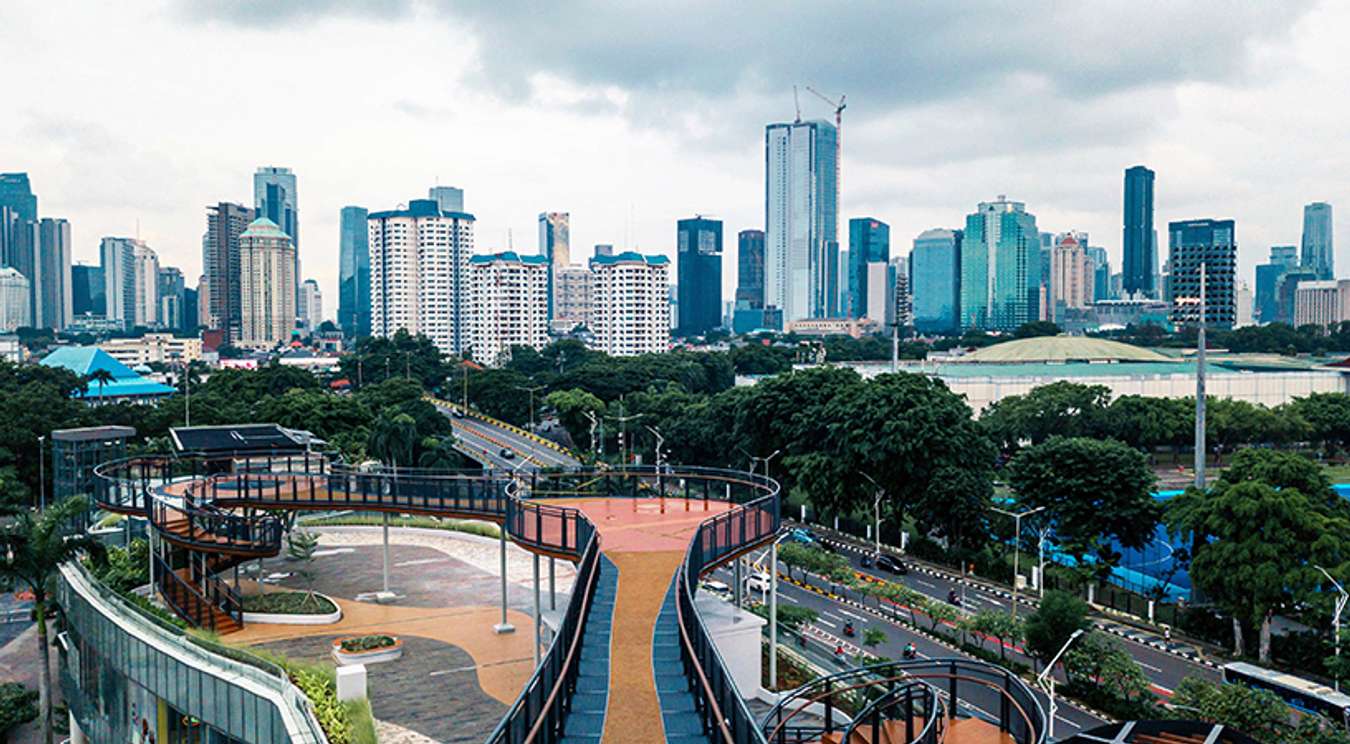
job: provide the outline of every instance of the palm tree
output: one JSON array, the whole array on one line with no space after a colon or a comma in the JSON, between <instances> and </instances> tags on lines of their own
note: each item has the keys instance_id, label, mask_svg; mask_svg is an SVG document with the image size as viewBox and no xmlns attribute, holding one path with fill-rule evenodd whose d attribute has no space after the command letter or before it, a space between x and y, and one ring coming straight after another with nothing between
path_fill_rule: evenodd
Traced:
<instances>
[{"instance_id":1,"label":"palm tree","mask_svg":"<svg viewBox=\"0 0 1350 744\"><path fill-rule=\"evenodd\" d=\"M107 368L98 368L86 376L86 380L89 382L97 383L99 387L99 398L100 406L103 402L103 394L105 385L114 382L116 378L112 374Z\"/></svg>"},{"instance_id":2,"label":"palm tree","mask_svg":"<svg viewBox=\"0 0 1350 744\"><path fill-rule=\"evenodd\" d=\"M453 435L448 434L443 437L425 437L421 443L422 453L418 459L419 467L432 469L449 470L462 467L462 460L460 455L454 447L455 439Z\"/></svg>"},{"instance_id":3,"label":"palm tree","mask_svg":"<svg viewBox=\"0 0 1350 744\"><path fill-rule=\"evenodd\" d=\"M406 413L392 414L386 410L372 424L367 444L367 453L395 469L400 462L408 466L412 463L413 446L416 435L416 421Z\"/></svg>"},{"instance_id":4,"label":"palm tree","mask_svg":"<svg viewBox=\"0 0 1350 744\"><path fill-rule=\"evenodd\" d=\"M70 497L40 512L27 511L20 514L0 531L0 541L4 550L3 562L0 566L0 576L32 591L39 646L39 702L44 744L53 744L51 682L47 620L50 600L60 565L87 551L102 556L103 546L87 534L70 535L66 533L70 524L85 513L86 503L83 497Z\"/></svg>"}]
</instances>

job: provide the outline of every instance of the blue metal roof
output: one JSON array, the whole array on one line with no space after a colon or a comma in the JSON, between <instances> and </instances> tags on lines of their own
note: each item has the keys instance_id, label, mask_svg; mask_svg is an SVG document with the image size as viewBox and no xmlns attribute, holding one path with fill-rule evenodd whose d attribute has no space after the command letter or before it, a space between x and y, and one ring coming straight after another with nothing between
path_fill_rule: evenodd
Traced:
<instances>
[{"instance_id":1,"label":"blue metal roof","mask_svg":"<svg viewBox=\"0 0 1350 744\"><path fill-rule=\"evenodd\" d=\"M416 199L409 202L406 208L401 210L390 210L368 213L368 219L384 219L396 217L434 217L439 216L449 218L474 221L474 215L464 212L442 212L437 201L428 199Z\"/></svg>"},{"instance_id":2,"label":"blue metal roof","mask_svg":"<svg viewBox=\"0 0 1350 744\"><path fill-rule=\"evenodd\" d=\"M651 265L664 265L669 263L669 258L664 255L645 255L632 251L628 251L611 256L603 255L595 256L590 259L592 264L611 265L620 263L639 262Z\"/></svg>"},{"instance_id":3,"label":"blue metal roof","mask_svg":"<svg viewBox=\"0 0 1350 744\"><path fill-rule=\"evenodd\" d=\"M476 254L469 259L472 264L486 264L496 261L505 261L516 262L533 265L548 265L548 257L530 254L522 255L514 251L506 251L490 254Z\"/></svg>"},{"instance_id":4,"label":"blue metal roof","mask_svg":"<svg viewBox=\"0 0 1350 744\"><path fill-rule=\"evenodd\" d=\"M87 391L75 393L76 398L89 399L121 397L148 397L170 395L176 392L175 388L143 377L98 347L88 346L70 346L58 348L40 361L43 366L65 368L84 379L99 369L108 370L114 380L101 386L96 383L89 383Z\"/></svg>"}]
</instances>

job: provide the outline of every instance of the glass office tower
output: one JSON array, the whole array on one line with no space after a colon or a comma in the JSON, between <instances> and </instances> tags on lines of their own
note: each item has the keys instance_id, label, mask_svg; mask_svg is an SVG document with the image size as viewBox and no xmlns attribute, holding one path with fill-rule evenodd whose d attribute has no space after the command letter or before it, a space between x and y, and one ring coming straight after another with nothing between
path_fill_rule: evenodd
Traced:
<instances>
[{"instance_id":1,"label":"glass office tower","mask_svg":"<svg viewBox=\"0 0 1350 744\"><path fill-rule=\"evenodd\" d=\"M841 315L853 318L865 317L869 308L868 265L876 263L886 264L890 261L889 240L889 225L874 218L854 218L849 221L849 239L847 285ZM884 321L883 317L874 320Z\"/></svg>"},{"instance_id":2,"label":"glass office tower","mask_svg":"<svg viewBox=\"0 0 1350 744\"><path fill-rule=\"evenodd\" d=\"M684 336L698 336L721 326L722 252L723 225L721 221L698 216L677 222L678 298L678 333Z\"/></svg>"},{"instance_id":3,"label":"glass office tower","mask_svg":"<svg viewBox=\"0 0 1350 744\"><path fill-rule=\"evenodd\" d=\"M825 120L769 124L766 129L765 305L780 308L785 323L800 319L826 317L838 309L838 236L837 129Z\"/></svg>"},{"instance_id":4,"label":"glass office tower","mask_svg":"<svg viewBox=\"0 0 1350 744\"><path fill-rule=\"evenodd\" d=\"M371 288L368 213L367 208L356 206L343 207L340 214L340 247L338 323L345 335L351 338L369 336L371 332L371 307L370 296Z\"/></svg>"},{"instance_id":5,"label":"glass office tower","mask_svg":"<svg viewBox=\"0 0 1350 744\"><path fill-rule=\"evenodd\" d=\"M968 215L960 249L960 326L964 329L1010 331L1039 318L1041 285L1040 236L1034 215L1026 212L1024 203L1011 201L1001 195L996 201L980 203L976 212Z\"/></svg>"},{"instance_id":6,"label":"glass office tower","mask_svg":"<svg viewBox=\"0 0 1350 744\"><path fill-rule=\"evenodd\" d=\"M1157 297L1157 288L1153 285L1156 262L1156 241L1153 224L1155 172L1143 166L1135 166L1125 170L1124 191L1124 222L1122 279L1123 291L1128 295L1140 294L1147 297Z\"/></svg>"},{"instance_id":7,"label":"glass office tower","mask_svg":"<svg viewBox=\"0 0 1350 744\"><path fill-rule=\"evenodd\" d=\"M1314 202L1305 206L1304 211L1302 241L1302 265L1315 272L1320 280L1334 279L1334 253L1332 219L1332 205L1322 202Z\"/></svg>"},{"instance_id":8,"label":"glass office tower","mask_svg":"<svg viewBox=\"0 0 1350 744\"><path fill-rule=\"evenodd\" d=\"M908 262L909 276L908 284L911 297L914 328L921 334L949 333L957 330L960 289L960 265L962 230L931 229L925 231L915 238Z\"/></svg>"}]
</instances>

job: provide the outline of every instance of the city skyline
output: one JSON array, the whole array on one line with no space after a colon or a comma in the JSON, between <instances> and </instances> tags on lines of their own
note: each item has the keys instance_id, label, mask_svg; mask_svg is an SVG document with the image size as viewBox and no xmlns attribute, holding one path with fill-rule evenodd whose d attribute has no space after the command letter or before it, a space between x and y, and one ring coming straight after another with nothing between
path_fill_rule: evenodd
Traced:
<instances>
[{"instance_id":1,"label":"city skyline","mask_svg":"<svg viewBox=\"0 0 1350 744\"><path fill-rule=\"evenodd\" d=\"M336 298L339 214L342 205L388 205L437 182L471 191L483 251L523 248L541 209L570 210L575 243L674 255L672 223L690 213L721 218L729 234L763 227L762 126L793 118L791 84L807 82L833 95L847 92L839 219L871 215L890 224L901 253L923 229L959 227L967 206L998 192L1018 195L1048 231L1085 230L1121 265L1120 172L1139 162L1158 172L1155 224L1206 214L1230 215L1244 224L1239 267L1246 281L1271 244L1299 243L1302 207L1311 201L1346 202L1345 170L1350 154L1340 147L1338 106L1284 106L1333 87L1345 58L1327 36L1347 11L1327 5L1235 10L1223 26L1196 38L1200 10L1153 8L1148 19L1110 8L1060 19L1034 12L1016 21L983 61L967 50L952 61L923 51L952 33L960 8L919 19L933 40L876 70L851 58L816 64L769 59L763 80L750 74L764 53L740 51L718 62L740 89L709 81L709 71L641 47L638 69L596 72L582 60L580 39L557 52L556 82L522 79L545 66L531 49L504 73L505 53L520 46L500 38L507 11L457 11L485 21L473 40L502 46L445 50L428 45L448 23L426 8L367 2L340 14L318 2L272 19L247 2L229 19L206 5L187 3L65 13L60 4L18 3L0 10L1 40L19 61L16 116L0 124L3 170L30 172L45 215L70 219L75 261L93 262L101 236L138 234L190 278L199 275L200 205L225 201L252 205L250 176L263 164L288 166L304 184L302 273ZM335 60L325 55L291 66L296 90L250 90L253 99L314 114L255 122L193 85L247 38L305 46L312 39L368 38L371 33L408 41L391 54ZM102 72L124 78L152 51L164 86L181 98L175 110L131 117L148 102L113 81L96 90L76 73L107 40L158 32L156 47L100 62ZM1061 61L1012 61L1007 54L1032 30L1040 37L1071 28L1076 38L1097 39L1125 20L1146 23L1152 42L1110 39L1106 56L1081 49ZM978 93L1006 84L1042 100L1044 116L1001 123L977 110ZM337 116L324 99L341 78L345 86L379 79L376 104L356 118ZM238 74L262 80L280 53L261 43ZM25 79L68 90L70 103L37 96ZM803 118L828 118L828 106L803 94ZM1230 123L1216 124L1210 114L1218 104L1238 107ZM332 151L371 152L379 147L380 159L331 157ZM724 297L734 293L735 259L723 271ZM695 116L675 122L663 115L683 102ZM666 99L653 91L659 80L676 81ZM810 10L795 10L780 22L802 24ZM436 94L422 95L434 68ZM868 49L880 43L875 33L859 40ZM203 146L209 138L232 143L229 148ZM724 116L703 117L731 100Z\"/></svg>"}]
</instances>

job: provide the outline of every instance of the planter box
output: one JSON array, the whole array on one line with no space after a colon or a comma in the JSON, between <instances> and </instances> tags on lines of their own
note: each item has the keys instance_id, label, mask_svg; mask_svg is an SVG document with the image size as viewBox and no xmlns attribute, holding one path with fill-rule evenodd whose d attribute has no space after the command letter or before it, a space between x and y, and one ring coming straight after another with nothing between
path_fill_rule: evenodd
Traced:
<instances>
[{"instance_id":1,"label":"planter box","mask_svg":"<svg viewBox=\"0 0 1350 744\"><path fill-rule=\"evenodd\" d=\"M330 597L316 593L317 596L327 600L336 608L334 612L325 614L269 613L243 612L243 619L244 623L255 623L301 625L324 625L335 624L341 620L342 614L340 606Z\"/></svg>"},{"instance_id":2,"label":"planter box","mask_svg":"<svg viewBox=\"0 0 1350 744\"><path fill-rule=\"evenodd\" d=\"M395 638L394 645L365 651L350 652L342 650L341 643L345 640L350 640L350 638L340 638L333 641L331 653L336 662L341 665L368 664L392 661L401 657L403 651L401 639Z\"/></svg>"}]
</instances>

